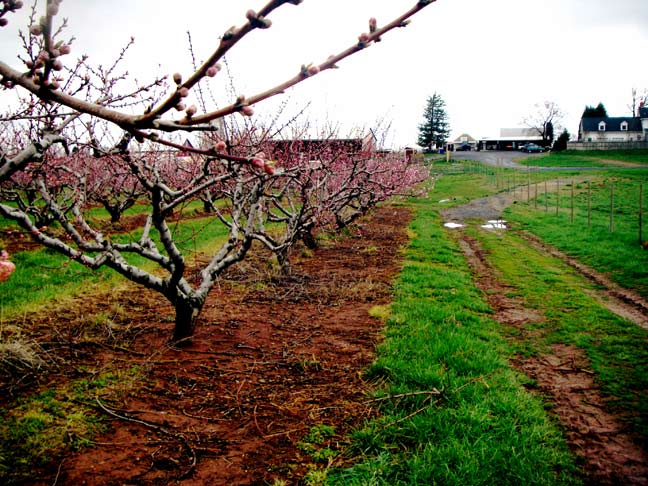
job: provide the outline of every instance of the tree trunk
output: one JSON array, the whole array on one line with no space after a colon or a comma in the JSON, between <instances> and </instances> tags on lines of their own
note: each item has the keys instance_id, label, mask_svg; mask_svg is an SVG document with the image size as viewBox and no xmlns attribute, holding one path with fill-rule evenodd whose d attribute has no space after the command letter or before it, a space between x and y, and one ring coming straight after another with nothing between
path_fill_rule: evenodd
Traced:
<instances>
[{"instance_id":1,"label":"tree trunk","mask_svg":"<svg viewBox=\"0 0 648 486\"><path fill-rule=\"evenodd\" d=\"M276 257L281 269L282 274L287 276L292 274L292 268L289 259L289 252L288 248L281 250L276 252Z\"/></svg>"},{"instance_id":2,"label":"tree trunk","mask_svg":"<svg viewBox=\"0 0 648 486\"><path fill-rule=\"evenodd\" d=\"M313 250L318 248L318 244L316 239L312 232L312 228L305 228L302 232L300 236L302 241L305 245L309 249Z\"/></svg>"},{"instance_id":3,"label":"tree trunk","mask_svg":"<svg viewBox=\"0 0 648 486\"><path fill-rule=\"evenodd\" d=\"M191 344L191 339L193 336L195 328L195 320L202 310L203 302L200 302L195 299L178 297L174 303L176 314L174 331L173 336L173 343L178 346L187 346Z\"/></svg>"}]
</instances>

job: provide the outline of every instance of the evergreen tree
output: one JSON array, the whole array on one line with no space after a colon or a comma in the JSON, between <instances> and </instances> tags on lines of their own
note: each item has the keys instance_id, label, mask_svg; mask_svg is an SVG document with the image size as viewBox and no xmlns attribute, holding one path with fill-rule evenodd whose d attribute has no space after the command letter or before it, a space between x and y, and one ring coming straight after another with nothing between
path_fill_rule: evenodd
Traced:
<instances>
[{"instance_id":1,"label":"evergreen tree","mask_svg":"<svg viewBox=\"0 0 648 486\"><path fill-rule=\"evenodd\" d=\"M568 129L564 129L564 130L559 137L558 137L553 146L553 151L562 151L567 149L567 144L570 139L570 133L566 130Z\"/></svg>"},{"instance_id":2,"label":"evergreen tree","mask_svg":"<svg viewBox=\"0 0 648 486\"><path fill-rule=\"evenodd\" d=\"M450 131L447 114L445 108L445 103L439 94L435 92L433 96L428 97L423 116L424 120L419 126L419 131L418 144L430 151L435 147L440 147L444 145L448 138Z\"/></svg>"},{"instance_id":3,"label":"evergreen tree","mask_svg":"<svg viewBox=\"0 0 648 486\"><path fill-rule=\"evenodd\" d=\"M586 106L581 118L607 118L608 116L607 111L605 107L601 101L596 107L590 106Z\"/></svg>"}]
</instances>

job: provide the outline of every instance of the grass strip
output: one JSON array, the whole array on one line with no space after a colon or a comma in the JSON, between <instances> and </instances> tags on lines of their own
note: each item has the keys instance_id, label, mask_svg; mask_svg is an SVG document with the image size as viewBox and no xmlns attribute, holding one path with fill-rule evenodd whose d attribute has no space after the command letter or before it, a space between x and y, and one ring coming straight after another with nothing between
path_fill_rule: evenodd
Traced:
<instances>
[{"instance_id":1,"label":"grass strip","mask_svg":"<svg viewBox=\"0 0 648 486\"><path fill-rule=\"evenodd\" d=\"M648 299L648 252L639 245L639 208L643 211L643 239L648 241L648 183L648 171L638 171L631 174L610 173L591 176L574 183L572 199L572 180L562 180L560 201L555 194L555 182L551 185L547 202L541 192L538 203L521 201L507 209L505 219L515 223L517 228L525 229L537 235L543 240L571 256L607 274L621 286L635 290L641 295ZM640 185L643 180L644 190L640 193ZM640 207L640 194L644 199Z\"/></svg>"},{"instance_id":2,"label":"grass strip","mask_svg":"<svg viewBox=\"0 0 648 486\"><path fill-rule=\"evenodd\" d=\"M351 468L328 471L328 484L351 486L356 485L464 485L523 484L546 485L581 484L579 474L559 429L547 415L540 400L526 392L521 384L526 380L508 366L507 357L511 351L495 322L489 318L490 309L473 285L470 271L460 250L442 227L436 204L429 200L417 200L413 202L416 214L410 228L412 240L406 252L404 267L396 284L394 298L383 342L379 347L377 360L368 371L368 377L384 384L377 397L410 393L414 395L380 402L382 415L354 434L350 452L358 457L358 463ZM444 192L442 179L438 183L433 199L441 199ZM434 389L441 391L439 396L414 393Z\"/></svg>"},{"instance_id":3,"label":"grass strip","mask_svg":"<svg viewBox=\"0 0 648 486\"><path fill-rule=\"evenodd\" d=\"M473 235L481 241L488 254L488 258L518 297L523 299L526 305L539 311L545 318L545 322L533 324L538 332L529 333L523 344L525 353L541 354L551 345L557 343L573 345L584 350L595 374L595 379L612 410L628 421L631 430L641 437L648 437L648 332L635 324L620 317L607 310L592 296L595 286L576 274L561 261L531 248L523 238L511 233L491 233L474 231Z\"/></svg>"}]
</instances>

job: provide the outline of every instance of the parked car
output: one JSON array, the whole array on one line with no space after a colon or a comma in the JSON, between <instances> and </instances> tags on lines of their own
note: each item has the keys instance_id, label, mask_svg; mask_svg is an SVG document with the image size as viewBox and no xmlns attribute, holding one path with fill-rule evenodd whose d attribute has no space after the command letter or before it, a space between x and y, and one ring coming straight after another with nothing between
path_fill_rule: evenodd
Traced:
<instances>
[{"instance_id":1,"label":"parked car","mask_svg":"<svg viewBox=\"0 0 648 486\"><path fill-rule=\"evenodd\" d=\"M544 152L544 148L538 145L533 143L530 143L523 146L522 151L528 153L529 153L536 152L534 153Z\"/></svg>"},{"instance_id":2,"label":"parked car","mask_svg":"<svg viewBox=\"0 0 648 486\"><path fill-rule=\"evenodd\" d=\"M457 147L456 150L459 151L471 151L472 149L471 145L468 143L463 143Z\"/></svg>"}]
</instances>

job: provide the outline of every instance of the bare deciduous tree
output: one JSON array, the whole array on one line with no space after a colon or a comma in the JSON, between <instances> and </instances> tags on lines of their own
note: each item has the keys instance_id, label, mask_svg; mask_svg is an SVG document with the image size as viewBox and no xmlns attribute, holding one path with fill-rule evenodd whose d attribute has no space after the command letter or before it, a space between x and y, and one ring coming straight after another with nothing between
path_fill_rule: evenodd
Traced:
<instances>
[{"instance_id":1,"label":"bare deciduous tree","mask_svg":"<svg viewBox=\"0 0 648 486\"><path fill-rule=\"evenodd\" d=\"M549 147L553 141L554 133L560 130L560 123L564 116L564 114L558 105L552 101L544 101L546 102L534 104L534 111L527 117L523 119L523 124L529 128L535 131L538 135L542 137L542 144Z\"/></svg>"}]
</instances>

